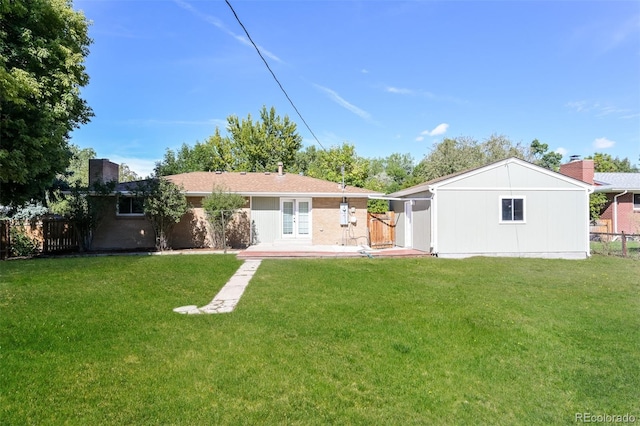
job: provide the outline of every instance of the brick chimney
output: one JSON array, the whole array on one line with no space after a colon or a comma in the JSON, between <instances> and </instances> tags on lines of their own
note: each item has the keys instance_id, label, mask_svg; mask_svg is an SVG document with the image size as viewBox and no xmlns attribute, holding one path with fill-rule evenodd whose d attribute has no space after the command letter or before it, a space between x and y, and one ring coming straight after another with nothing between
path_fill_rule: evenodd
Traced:
<instances>
[{"instance_id":1,"label":"brick chimney","mask_svg":"<svg viewBox=\"0 0 640 426\"><path fill-rule=\"evenodd\" d=\"M278 175L281 176L283 175L283 162L278 162Z\"/></svg>"},{"instance_id":2,"label":"brick chimney","mask_svg":"<svg viewBox=\"0 0 640 426\"><path fill-rule=\"evenodd\" d=\"M97 182L102 184L114 181L119 182L119 165L115 163L111 162L107 159L89 159L89 187L91 187Z\"/></svg>"},{"instance_id":3,"label":"brick chimney","mask_svg":"<svg viewBox=\"0 0 640 426\"><path fill-rule=\"evenodd\" d=\"M595 184L594 183L594 164L593 160L580 160L572 156L572 161L569 162L560 166L560 173L567 176L580 180L591 185Z\"/></svg>"}]
</instances>

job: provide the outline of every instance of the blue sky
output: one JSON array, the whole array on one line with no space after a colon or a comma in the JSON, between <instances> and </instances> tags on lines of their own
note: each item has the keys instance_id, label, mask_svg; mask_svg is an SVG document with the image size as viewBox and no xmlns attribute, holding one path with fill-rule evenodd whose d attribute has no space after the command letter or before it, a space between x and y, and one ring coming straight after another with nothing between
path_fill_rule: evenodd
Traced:
<instances>
[{"instance_id":1,"label":"blue sky","mask_svg":"<svg viewBox=\"0 0 640 426\"><path fill-rule=\"evenodd\" d=\"M435 143L446 137L471 137L481 141L496 133L527 146L535 138L567 156L603 152L639 163L640 149L640 1L302 1L261 1L229 0L243 24L323 147L352 143L361 157L385 157L394 152L409 153L419 162ZM295 121L306 145L317 144L272 77L224 1L164 0L76 0L74 5L93 22L89 33L94 40L86 65L91 81L81 92L96 114L90 123L73 132L71 142L83 148L94 147L99 157L125 163L145 177L168 149L205 140L218 126L224 135L228 115L258 117L263 104Z\"/></svg>"}]
</instances>

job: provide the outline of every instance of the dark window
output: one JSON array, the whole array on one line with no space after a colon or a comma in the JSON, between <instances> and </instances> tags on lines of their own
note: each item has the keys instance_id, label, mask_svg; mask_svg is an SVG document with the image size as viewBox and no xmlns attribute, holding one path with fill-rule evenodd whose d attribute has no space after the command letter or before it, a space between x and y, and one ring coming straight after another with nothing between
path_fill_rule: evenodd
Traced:
<instances>
[{"instance_id":1,"label":"dark window","mask_svg":"<svg viewBox=\"0 0 640 426\"><path fill-rule=\"evenodd\" d=\"M640 193L638 193L633 195L633 208L636 209L640 210Z\"/></svg>"},{"instance_id":2,"label":"dark window","mask_svg":"<svg viewBox=\"0 0 640 426\"><path fill-rule=\"evenodd\" d=\"M123 215L140 215L144 214L143 203L144 205L144 199L140 197L128 197L120 196L118 202L118 214Z\"/></svg>"},{"instance_id":3,"label":"dark window","mask_svg":"<svg viewBox=\"0 0 640 426\"><path fill-rule=\"evenodd\" d=\"M524 221L524 198L502 198L501 202L502 210L502 221Z\"/></svg>"}]
</instances>

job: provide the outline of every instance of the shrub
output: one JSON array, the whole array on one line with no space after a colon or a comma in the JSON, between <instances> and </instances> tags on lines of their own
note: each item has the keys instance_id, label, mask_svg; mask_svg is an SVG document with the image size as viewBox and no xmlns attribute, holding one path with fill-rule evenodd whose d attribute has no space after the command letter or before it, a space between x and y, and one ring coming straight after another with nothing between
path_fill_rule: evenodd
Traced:
<instances>
[{"instance_id":1,"label":"shrub","mask_svg":"<svg viewBox=\"0 0 640 426\"><path fill-rule=\"evenodd\" d=\"M36 255L39 251L39 245L37 240L28 236L23 227L19 226L10 226L10 234L11 248L10 246L11 256L15 257L30 256Z\"/></svg>"}]
</instances>

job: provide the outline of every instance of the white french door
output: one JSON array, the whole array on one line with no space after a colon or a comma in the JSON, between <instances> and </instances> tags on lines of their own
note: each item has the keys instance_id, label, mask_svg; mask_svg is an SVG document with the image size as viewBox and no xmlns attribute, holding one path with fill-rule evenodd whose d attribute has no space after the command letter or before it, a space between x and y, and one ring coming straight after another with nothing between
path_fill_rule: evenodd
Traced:
<instances>
[{"instance_id":1,"label":"white french door","mask_svg":"<svg viewBox=\"0 0 640 426\"><path fill-rule=\"evenodd\" d=\"M281 199L282 225L282 234L283 238L311 238L311 199Z\"/></svg>"}]
</instances>

